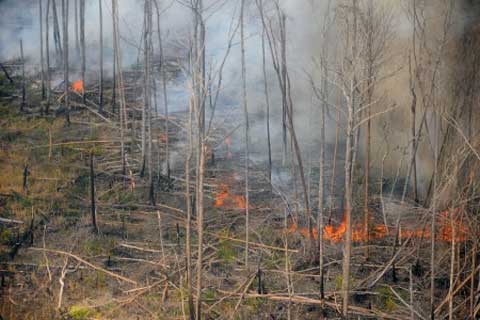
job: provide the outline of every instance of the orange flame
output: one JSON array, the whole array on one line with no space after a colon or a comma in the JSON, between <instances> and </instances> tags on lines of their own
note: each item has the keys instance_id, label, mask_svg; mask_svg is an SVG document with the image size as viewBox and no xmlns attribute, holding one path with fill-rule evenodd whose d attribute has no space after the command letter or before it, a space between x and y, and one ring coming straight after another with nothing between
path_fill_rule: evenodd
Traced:
<instances>
[{"instance_id":1,"label":"orange flame","mask_svg":"<svg viewBox=\"0 0 480 320\"><path fill-rule=\"evenodd\" d=\"M246 208L246 204L245 197L240 195L232 195L229 190L228 186L224 184L220 185L221 192L219 192L216 196L214 204L216 208L221 208L221 207L230 209L234 208L239 209L244 209Z\"/></svg>"},{"instance_id":2,"label":"orange flame","mask_svg":"<svg viewBox=\"0 0 480 320\"><path fill-rule=\"evenodd\" d=\"M78 81L73 82L72 86L72 90L78 93L83 94L84 92L84 85L83 80L76 80Z\"/></svg>"},{"instance_id":3,"label":"orange flame","mask_svg":"<svg viewBox=\"0 0 480 320\"><path fill-rule=\"evenodd\" d=\"M454 220L454 226L455 230L453 230L449 211L440 212L440 229L436 237L439 240L447 242L454 240L458 242L466 241L466 237L468 230L467 226L462 221ZM374 225L367 234L364 224L359 223L352 226L352 242L362 242L368 240L381 239L387 236L388 232L385 225ZM345 217L337 228L331 225L325 225L323 232L323 239L338 243L343 241L347 229ZM402 229L399 235L400 239L415 238L431 238L431 231L423 229L406 230ZM306 238L311 238L308 228L300 228L295 223L288 228L287 233L291 234L298 233ZM318 239L318 233L317 228L311 231L314 239ZM459 212L459 208L454 210L455 215Z\"/></svg>"}]
</instances>

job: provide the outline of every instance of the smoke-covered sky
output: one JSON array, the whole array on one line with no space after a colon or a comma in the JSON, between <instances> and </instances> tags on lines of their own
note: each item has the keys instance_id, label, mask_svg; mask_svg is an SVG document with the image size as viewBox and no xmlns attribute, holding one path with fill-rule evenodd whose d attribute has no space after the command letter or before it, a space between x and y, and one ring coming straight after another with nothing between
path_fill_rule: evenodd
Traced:
<instances>
[{"instance_id":1,"label":"smoke-covered sky","mask_svg":"<svg viewBox=\"0 0 480 320\"><path fill-rule=\"evenodd\" d=\"M280 0L280 5L287 17L287 60L292 86L292 95L295 112L295 126L303 149L316 156L319 134L318 123L320 119L319 102L312 98L308 77L309 73L318 81L318 72L312 60L319 56L324 45L328 45L329 51L333 53L341 41L339 35L331 34L328 43L322 43L321 31L328 0ZM23 40L30 71L39 70L40 51L39 10L39 0L2 0L0 4L0 61L16 58L19 54L19 39ZM265 107L263 84L261 38L261 24L255 0L247 1L246 18L246 45L248 98L252 124L251 137L254 150L260 157L265 154L266 138L264 113ZM207 35L206 53L208 69L215 73L226 52L230 28L238 22L240 0L205 0ZM192 12L179 0L159 0L161 11L161 25L167 57L186 63L188 42L192 31ZM218 116L222 123L225 119L233 125L243 123L240 89L241 81L239 33L238 31L224 69ZM124 68L143 60L140 50L144 15L143 0L118 0L120 19L121 44ZM391 68L407 64L408 40L411 33L410 22L406 17L407 0L372 0L375 5L391 5L395 38L391 64ZM399 113L390 114L386 117L398 117L392 124L392 135L398 143L408 144L408 136L403 130L407 125L405 115L408 111L408 84L405 80L407 70L403 69L392 83L387 82L382 90L388 93L388 103L406 104ZM98 67L99 19L99 0L86 0L86 14L87 69L95 80ZM277 152L281 150L281 98L267 45L268 84L271 102L273 147ZM100 0L103 6L105 65L107 72L112 69L112 25L110 0ZM188 94L185 79L179 78L170 82L168 86L170 94L170 109L174 111L186 110ZM476 19L475 4L465 0L466 7L459 7L454 18L460 21L453 26L459 33ZM72 63L77 63L74 11L76 1L70 0L69 38ZM335 122L330 118L327 122L327 140L334 141ZM432 6L427 13L433 18L441 16L441 12L435 12L435 0L427 1ZM235 137L239 142L233 145L243 147L241 129ZM56 0L58 12L61 20L61 0ZM381 159L383 150L378 149L373 156ZM158 53L157 37L154 33L154 46ZM50 35L50 47L53 53L53 35ZM432 39L438 36L438 31L432 30ZM44 10L48 0L42 0ZM156 19L153 26L156 30Z\"/></svg>"}]
</instances>

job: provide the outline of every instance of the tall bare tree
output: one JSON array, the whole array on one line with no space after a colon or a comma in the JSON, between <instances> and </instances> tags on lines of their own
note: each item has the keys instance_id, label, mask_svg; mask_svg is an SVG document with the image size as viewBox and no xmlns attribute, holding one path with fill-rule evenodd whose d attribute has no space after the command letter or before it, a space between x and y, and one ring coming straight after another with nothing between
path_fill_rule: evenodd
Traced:
<instances>
[{"instance_id":1,"label":"tall bare tree","mask_svg":"<svg viewBox=\"0 0 480 320\"><path fill-rule=\"evenodd\" d=\"M98 0L99 10L99 67L100 71L99 84L99 112L101 113L103 112L104 98L104 65L103 67L104 59L104 55L103 51L104 51L103 45L104 47L103 34L103 19L102 0Z\"/></svg>"},{"instance_id":2,"label":"tall bare tree","mask_svg":"<svg viewBox=\"0 0 480 320\"><path fill-rule=\"evenodd\" d=\"M65 113L66 123L69 127L70 123L70 116L69 93L69 42L68 44L69 39L68 35L69 15L69 0L62 0L62 11L63 33L63 51L64 73L64 97Z\"/></svg>"},{"instance_id":3,"label":"tall bare tree","mask_svg":"<svg viewBox=\"0 0 480 320\"><path fill-rule=\"evenodd\" d=\"M44 55L43 28L43 5L42 0L39 0L39 21L40 29L39 27L40 35L40 53L41 75L41 88L42 100L44 100L46 95L45 78L45 70Z\"/></svg>"},{"instance_id":4,"label":"tall bare tree","mask_svg":"<svg viewBox=\"0 0 480 320\"><path fill-rule=\"evenodd\" d=\"M242 96L244 113L245 129L245 198L245 265L248 270L249 263L248 265L249 245L249 217L250 219L249 210L249 156L250 151L249 146L249 121L248 110L247 87L246 71L245 50L244 18L245 10L245 0L241 0L240 24L241 52Z\"/></svg>"}]
</instances>

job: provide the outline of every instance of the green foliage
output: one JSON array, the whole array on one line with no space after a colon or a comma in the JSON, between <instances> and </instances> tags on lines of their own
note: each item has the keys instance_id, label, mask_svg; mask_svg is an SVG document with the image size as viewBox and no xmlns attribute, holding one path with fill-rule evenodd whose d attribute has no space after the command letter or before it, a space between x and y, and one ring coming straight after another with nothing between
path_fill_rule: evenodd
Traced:
<instances>
[{"instance_id":1,"label":"green foliage","mask_svg":"<svg viewBox=\"0 0 480 320\"><path fill-rule=\"evenodd\" d=\"M392 312L396 307L396 299L390 289L386 287L382 287L377 290L377 291L379 299L379 302L382 309L388 312Z\"/></svg>"},{"instance_id":2,"label":"green foliage","mask_svg":"<svg viewBox=\"0 0 480 320\"><path fill-rule=\"evenodd\" d=\"M281 266L285 265L285 255L283 252L275 251L269 256L265 257L263 262L266 268L269 269L275 269Z\"/></svg>"},{"instance_id":3,"label":"green foliage","mask_svg":"<svg viewBox=\"0 0 480 320\"><path fill-rule=\"evenodd\" d=\"M91 318L95 316L95 312L88 308L80 306L74 305L69 308L68 315L72 320L86 320Z\"/></svg>"},{"instance_id":4,"label":"green foliage","mask_svg":"<svg viewBox=\"0 0 480 320\"><path fill-rule=\"evenodd\" d=\"M226 239L222 239L219 243L217 254L217 258L228 264L233 263L235 260L235 253L236 253L234 248L232 242ZM222 232L227 236L228 236L228 232Z\"/></svg>"},{"instance_id":5,"label":"green foliage","mask_svg":"<svg viewBox=\"0 0 480 320\"><path fill-rule=\"evenodd\" d=\"M2 229L0 233L0 243L4 244L8 244L9 243L12 236L12 231L8 229Z\"/></svg>"},{"instance_id":6,"label":"green foliage","mask_svg":"<svg viewBox=\"0 0 480 320\"><path fill-rule=\"evenodd\" d=\"M216 300L216 291L208 288L209 289L204 290L202 293L203 298L201 298L205 301L209 301Z\"/></svg>"}]
</instances>

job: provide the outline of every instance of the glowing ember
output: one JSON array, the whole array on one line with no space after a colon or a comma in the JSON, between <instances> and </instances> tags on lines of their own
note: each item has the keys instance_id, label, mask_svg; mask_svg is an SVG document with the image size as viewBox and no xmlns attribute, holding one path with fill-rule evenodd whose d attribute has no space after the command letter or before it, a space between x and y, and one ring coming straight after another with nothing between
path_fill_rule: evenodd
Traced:
<instances>
[{"instance_id":1,"label":"glowing ember","mask_svg":"<svg viewBox=\"0 0 480 320\"><path fill-rule=\"evenodd\" d=\"M241 209L245 209L246 207L245 197L244 196L236 195L232 195L229 190L228 186L224 184L223 184L221 185L220 186L221 192L219 192L216 196L214 204L216 208Z\"/></svg>"},{"instance_id":2,"label":"glowing ember","mask_svg":"<svg viewBox=\"0 0 480 320\"><path fill-rule=\"evenodd\" d=\"M74 82L73 82L72 86L72 90L78 93L83 94L84 90L84 84L82 80L78 80Z\"/></svg>"},{"instance_id":3,"label":"glowing ember","mask_svg":"<svg viewBox=\"0 0 480 320\"><path fill-rule=\"evenodd\" d=\"M441 241L452 241L454 233L456 242L466 241L467 227L462 220L457 217L454 218L454 226L455 230L453 230L449 211L440 212L440 228L436 238ZM364 225L360 223L352 226L352 242L361 242L376 239L381 239L387 236L388 232L386 226L382 224L371 227L369 234L366 233ZM331 225L325 225L323 233L323 239L338 243L343 241L346 230L346 223L344 217L337 228ZM431 232L427 229L406 230L402 228L399 235L400 239L415 238L431 238ZM292 234L297 233L306 238L310 238L310 236L308 228L299 228L295 223L288 228L287 233ZM318 233L316 229L312 230L314 239L318 239ZM457 209L453 211L453 216L458 216L459 210Z\"/></svg>"}]
</instances>

